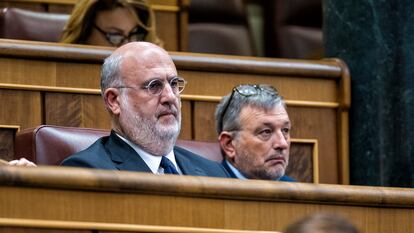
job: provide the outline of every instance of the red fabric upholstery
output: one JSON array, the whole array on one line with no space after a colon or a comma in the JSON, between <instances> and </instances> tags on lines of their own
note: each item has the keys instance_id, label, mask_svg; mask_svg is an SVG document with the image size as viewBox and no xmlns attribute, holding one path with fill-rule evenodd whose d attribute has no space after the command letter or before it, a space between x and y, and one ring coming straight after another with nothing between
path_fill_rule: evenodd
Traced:
<instances>
[{"instance_id":1,"label":"red fabric upholstery","mask_svg":"<svg viewBox=\"0 0 414 233\"><path fill-rule=\"evenodd\" d=\"M109 130L105 130L86 128L68 127L47 125L43 125L38 127L23 130L17 133L15 143L15 159L22 157L24 157L40 165L58 165L64 159L70 155L86 148L89 146L99 138L110 134ZM210 142L202 142L183 140L179 140L176 144L195 153L210 159L218 161L222 160L219 144Z\"/></svg>"},{"instance_id":2,"label":"red fabric upholstery","mask_svg":"<svg viewBox=\"0 0 414 233\"><path fill-rule=\"evenodd\" d=\"M69 17L69 15L43 12L37 12L14 8L4 8L0 10L0 38L14 39L31 40L36 41L57 42L59 41L65 24Z\"/></svg>"}]
</instances>

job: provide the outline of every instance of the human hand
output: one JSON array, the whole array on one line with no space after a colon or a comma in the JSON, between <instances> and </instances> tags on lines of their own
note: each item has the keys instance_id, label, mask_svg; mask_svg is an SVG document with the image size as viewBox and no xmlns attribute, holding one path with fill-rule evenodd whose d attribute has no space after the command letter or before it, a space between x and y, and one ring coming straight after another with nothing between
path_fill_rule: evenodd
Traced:
<instances>
[{"instance_id":1,"label":"human hand","mask_svg":"<svg viewBox=\"0 0 414 233\"><path fill-rule=\"evenodd\" d=\"M25 167L36 167L38 166L34 163L24 158L20 158L19 160L13 160L8 162L8 165L14 166Z\"/></svg>"}]
</instances>

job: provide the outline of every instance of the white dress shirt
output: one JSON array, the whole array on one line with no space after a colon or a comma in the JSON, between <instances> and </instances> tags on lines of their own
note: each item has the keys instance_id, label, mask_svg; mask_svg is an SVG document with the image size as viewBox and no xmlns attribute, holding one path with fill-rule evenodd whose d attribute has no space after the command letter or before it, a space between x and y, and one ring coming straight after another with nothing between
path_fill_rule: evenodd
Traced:
<instances>
[{"instance_id":1,"label":"white dress shirt","mask_svg":"<svg viewBox=\"0 0 414 233\"><path fill-rule=\"evenodd\" d=\"M150 169L154 174L164 174L164 170L160 165L162 157L160 156L153 155L147 152L142 149L136 144L116 133L117 136L119 137L136 151L136 152L144 161ZM179 174L183 174L178 165L177 164L173 150L172 150L166 155L165 156L175 165L176 169Z\"/></svg>"}]
</instances>

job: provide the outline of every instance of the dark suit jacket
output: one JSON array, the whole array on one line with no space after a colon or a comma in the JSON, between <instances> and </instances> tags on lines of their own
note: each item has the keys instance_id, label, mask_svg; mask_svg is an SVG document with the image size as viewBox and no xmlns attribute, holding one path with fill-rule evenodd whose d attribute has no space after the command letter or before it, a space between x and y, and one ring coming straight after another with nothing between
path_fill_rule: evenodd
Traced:
<instances>
[{"instance_id":1,"label":"dark suit jacket","mask_svg":"<svg viewBox=\"0 0 414 233\"><path fill-rule=\"evenodd\" d=\"M226 169L229 174L231 178L238 178L234 173L226 162L225 158L222 162L222 166ZM296 182L296 180L288 176L285 175L281 177L278 181L292 182Z\"/></svg>"},{"instance_id":2,"label":"dark suit jacket","mask_svg":"<svg viewBox=\"0 0 414 233\"><path fill-rule=\"evenodd\" d=\"M69 166L116 170L122 170L144 172L151 172L151 171L142 158L137 154L135 150L126 143L112 131L110 135L99 139L88 148L72 155L65 159L60 165ZM199 156L182 148L176 147L175 146L174 151L177 163L184 175L202 176L221 177L230 177L229 175L220 163L214 162Z\"/></svg>"}]
</instances>

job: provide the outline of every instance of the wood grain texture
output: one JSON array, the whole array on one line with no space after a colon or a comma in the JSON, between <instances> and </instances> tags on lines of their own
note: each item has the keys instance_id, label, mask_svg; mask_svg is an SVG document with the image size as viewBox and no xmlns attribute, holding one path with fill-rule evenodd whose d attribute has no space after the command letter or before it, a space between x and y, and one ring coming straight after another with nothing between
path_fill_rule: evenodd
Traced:
<instances>
[{"instance_id":1,"label":"wood grain texture","mask_svg":"<svg viewBox=\"0 0 414 233\"><path fill-rule=\"evenodd\" d=\"M292 143L290 151L289 164L286 170L286 174L298 181L307 183L311 183L315 181L314 178L313 150L313 145L309 144Z\"/></svg>"},{"instance_id":2,"label":"wood grain texture","mask_svg":"<svg viewBox=\"0 0 414 233\"><path fill-rule=\"evenodd\" d=\"M78 127L95 128L110 129L111 125L110 122L110 118L103 104L103 101L100 95L77 94L57 93L45 93L45 123L48 124L66 126Z\"/></svg>"},{"instance_id":3,"label":"wood grain texture","mask_svg":"<svg viewBox=\"0 0 414 233\"><path fill-rule=\"evenodd\" d=\"M39 230L42 232L74 232L78 233L83 232L97 232L95 231L110 233L121 232L154 233L152 232L165 233L270 233L270 231L256 231L234 230L211 228L182 227L168 226L155 226L147 225L125 224L90 222L68 221L41 220L31 219L26 219L23 221L20 219L4 218L0 218L0 232L7 229L7 232L28 232L26 230ZM278 233L274 231L271 231L273 233Z\"/></svg>"},{"instance_id":4,"label":"wood grain texture","mask_svg":"<svg viewBox=\"0 0 414 233\"><path fill-rule=\"evenodd\" d=\"M348 218L365 233L411 232L414 226L414 189L333 185L322 185L250 180L225 179L202 177L178 176L159 176L141 173L95 170L91 169L43 167L35 168L2 167L0 169L0 218L34 219L60 221L101 222L116 224L137 224L157 226L165 226L253 230L281 231L286 225L308 214L319 212L336 213Z\"/></svg>"},{"instance_id":5,"label":"wood grain texture","mask_svg":"<svg viewBox=\"0 0 414 233\"><path fill-rule=\"evenodd\" d=\"M207 141L215 141L217 137L214 120L215 104L237 84L250 83L265 83L275 86L285 98L288 105L288 112L293 124L292 137L317 140L319 144L319 171L321 183L349 183L348 110L350 102L349 75L345 65L341 61L334 59L318 60L296 60L198 54L171 52L172 57L177 66L179 74L189 82L182 95L183 103L183 128L180 138ZM74 46L47 43L0 40L0 65L4 66L4 75L0 75L0 90L11 92L33 92L41 98L34 104L45 108L34 117L41 120L41 124L52 124L98 128L110 128L109 119L103 107L99 95L99 71L102 59L111 53L112 49L78 45ZM26 115L18 115L19 121L8 124L31 125ZM14 102L22 104L17 98ZM4 120L8 116L1 116ZM32 65L38 68L31 69Z\"/></svg>"}]
</instances>

